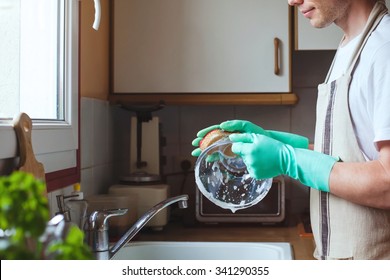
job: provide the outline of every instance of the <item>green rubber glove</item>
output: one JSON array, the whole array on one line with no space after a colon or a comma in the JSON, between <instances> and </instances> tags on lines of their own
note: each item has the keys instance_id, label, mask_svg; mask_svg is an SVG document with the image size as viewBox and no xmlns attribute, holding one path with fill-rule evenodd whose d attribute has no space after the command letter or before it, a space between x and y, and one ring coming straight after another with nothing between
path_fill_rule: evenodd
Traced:
<instances>
[{"instance_id":1,"label":"green rubber glove","mask_svg":"<svg viewBox=\"0 0 390 280\"><path fill-rule=\"evenodd\" d=\"M329 192L329 179L330 173L337 159L324 154L306 149L296 148L266 136L252 133L253 134L233 134L229 136L230 140L234 142L232 146L232 151L242 157L247 167L249 174L256 179L263 179L275 177L281 175L286 175L298 180L303 184L322 191Z\"/></svg>"},{"instance_id":2,"label":"green rubber glove","mask_svg":"<svg viewBox=\"0 0 390 280\"><path fill-rule=\"evenodd\" d=\"M220 129L228 131L235 131L245 133L252 133L261 134L270 137L283 143L290 145L295 148L302 148L307 149L309 145L309 141L306 137L290 133L278 131L269 130L265 130L262 128L256 125L251 122L243 120L233 120L222 122L219 126Z\"/></svg>"},{"instance_id":3,"label":"green rubber glove","mask_svg":"<svg viewBox=\"0 0 390 280\"><path fill-rule=\"evenodd\" d=\"M307 149L309 145L309 141L306 137L290 133L270 130L265 130L259 126L256 125L251 122L243 120L231 120L229 121L225 121L218 125L213 125L201 130L197 134L197 138L192 141L192 146L199 147L200 142L206 134L215 129L220 129L231 132L252 133L261 134L270 137L286 144L288 144L295 148L302 148ZM198 157L201 153L200 148L197 148L192 151L192 155Z\"/></svg>"},{"instance_id":4,"label":"green rubber glove","mask_svg":"<svg viewBox=\"0 0 390 280\"><path fill-rule=\"evenodd\" d=\"M197 157L201 154L202 151L201 150L199 147L201 140L205 137L204 136L213 130L221 128L220 127L220 125L213 125L199 131L197 134L197 138L195 138L192 142L192 146L198 147L192 151L191 155Z\"/></svg>"}]
</instances>

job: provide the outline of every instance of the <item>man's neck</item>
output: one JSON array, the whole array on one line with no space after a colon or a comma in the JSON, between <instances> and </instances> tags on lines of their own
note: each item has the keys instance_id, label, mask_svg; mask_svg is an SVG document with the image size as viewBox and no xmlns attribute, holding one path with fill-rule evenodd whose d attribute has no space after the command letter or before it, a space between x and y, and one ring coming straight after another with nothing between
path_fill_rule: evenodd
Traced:
<instances>
[{"instance_id":1,"label":"man's neck","mask_svg":"<svg viewBox=\"0 0 390 280\"><path fill-rule=\"evenodd\" d=\"M370 14L376 2L375 0L365 1L367 0L356 0L351 2L351 5L344 16L335 21L335 24L339 26L343 30L344 34L344 40L341 45L345 45L362 32L366 24Z\"/></svg>"}]
</instances>

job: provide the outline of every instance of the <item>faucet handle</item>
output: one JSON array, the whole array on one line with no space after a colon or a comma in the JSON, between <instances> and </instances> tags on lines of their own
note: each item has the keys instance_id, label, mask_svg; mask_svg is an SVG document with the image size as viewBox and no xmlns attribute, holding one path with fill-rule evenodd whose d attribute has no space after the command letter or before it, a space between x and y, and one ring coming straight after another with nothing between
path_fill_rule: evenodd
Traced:
<instances>
[{"instance_id":1,"label":"faucet handle","mask_svg":"<svg viewBox=\"0 0 390 280\"><path fill-rule=\"evenodd\" d=\"M92 212L89 216L87 220L85 225L85 229L86 231L99 230L108 230L108 224L107 222L109 218L116 216L120 216L126 214L128 211L127 207L122 209L111 209L97 210Z\"/></svg>"},{"instance_id":2,"label":"faucet handle","mask_svg":"<svg viewBox=\"0 0 390 280\"><path fill-rule=\"evenodd\" d=\"M69 211L68 207L66 207L65 203L65 199L73 198L78 196L77 194L75 195L57 195L56 197L58 210L60 211L56 212L56 215L61 214L63 215L66 222L70 222L71 220L70 212Z\"/></svg>"},{"instance_id":3,"label":"faucet handle","mask_svg":"<svg viewBox=\"0 0 390 280\"><path fill-rule=\"evenodd\" d=\"M110 217L123 215L127 213L128 209L107 209L101 210L93 211L89 216L84 226L85 236L86 241L90 246L94 252L98 252L104 255L108 253L109 247L108 224L107 222Z\"/></svg>"}]
</instances>

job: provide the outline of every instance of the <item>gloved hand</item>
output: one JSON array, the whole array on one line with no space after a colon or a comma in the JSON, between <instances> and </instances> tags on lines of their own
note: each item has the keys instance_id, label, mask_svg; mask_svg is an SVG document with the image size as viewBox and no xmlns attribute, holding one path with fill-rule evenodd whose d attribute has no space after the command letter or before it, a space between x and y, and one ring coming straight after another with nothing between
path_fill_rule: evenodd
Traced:
<instances>
[{"instance_id":1,"label":"gloved hand","mask_svg":"<svg viewBox=\"0 0 390 280\"><path fill-rule=\"evenodd\" d=\"M192 146L198 147L200 142L206 134L215 129L221 129L227 131L233 132L248 133L252 133L261 134L270 137L286 144L288 144L295 148L303 148L307 149L309 145L309 141L306 137L290 133L270 130L266 130L256 125L251 122L242 120L232 120L230 121L225 121L218 125L213 125L204 129L200 130L197 134L197 138L192 141ZM199 148L195 148L191 154L194 156L198 156L201 154L201 150Z\"/></svg>"},{"instance_id":2,"label":"gloved hand","mask_svg":"<svg viewBox=\"0 0 390 280\"><path fill-rule=\"evenodd\" d=\"M295 148L302 148L307 149L309 145L309 141L306 137L290 133L278 131L269 130L265 130L262 128L256 125L251 122L242 120L232 120L223 122L219 125L221 130L231 131L235 131L245 133L250 133L261 134L282 142L282 143L290 145Z\"/></svg>"},{"instance_id":3,"label":"gloved hand","mask_svg":"<svg viewBox=\"0 0 390 280\"><path fill-rule=\"evenodd\" d=\"M196 138L192 141L192 145L196 147L198 147L192 151L191 155L197 157L201 154L202 150L199 147L201 140L210 132L216 129L220 129L220 125L213 125L199 131L197 134L197 138Z\"/></svg>"},{"instance_id":4,"label":"gloved hand","mask_svg":"<svg viewBox=\"0 0 390 280\"><path fill-rule=\"evenodd\" d=\"M329 192L329 179L330 173L337 159L327 155L306 149L296 148L266 136L252 133L253 134L233 134L228 137L233 142L232 151L243 158L248 170L249 174L256 179L262 179L271 178L280 175L286 175L298 180L303 184L322 191Z\"/></svg>"}]
</instances>

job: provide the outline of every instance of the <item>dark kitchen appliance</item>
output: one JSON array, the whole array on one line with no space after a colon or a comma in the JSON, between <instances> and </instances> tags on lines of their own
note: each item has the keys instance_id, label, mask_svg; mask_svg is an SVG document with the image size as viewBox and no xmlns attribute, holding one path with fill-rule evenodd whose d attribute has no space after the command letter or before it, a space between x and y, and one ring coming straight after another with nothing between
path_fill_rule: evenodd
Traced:
<instances>
[{"instance_id":1,"label":"dark kitchen appliance","mask_svg":"<svg viewBox=\"0 0 390 280\"><path fill-rule=\"evenodd\" d=\"M152 117L152 112L163 109L166 106L162 100L157 105L137 105L121 104L121 107L128 111L132 111L136 113L136 118L132 117L131 120L131 132L130 155L130 174L121 177L121 182L127 184L140 184L161 183L161 158L160 151L161 147L160 125L158 117Z\"/></svg>"},{"instance_id":2,"label":"dark kitchen appliance","mask_svg":"<svg viewBox=\"0 0 390 280\"><path fill-rule=\"evenodd\" d=\"M285 218L285 185L283 177L277 177L273 179L272 186L267 195L257 204L245 209L239 210L234 213L229 210L221 208L210 201L197 189L196 192L196 218L199 222L210 223L254 223L275 224L283 222Z\"/></svg>"}]
</instances>

